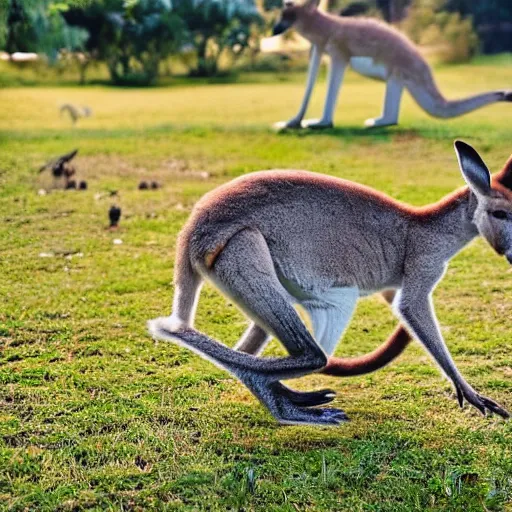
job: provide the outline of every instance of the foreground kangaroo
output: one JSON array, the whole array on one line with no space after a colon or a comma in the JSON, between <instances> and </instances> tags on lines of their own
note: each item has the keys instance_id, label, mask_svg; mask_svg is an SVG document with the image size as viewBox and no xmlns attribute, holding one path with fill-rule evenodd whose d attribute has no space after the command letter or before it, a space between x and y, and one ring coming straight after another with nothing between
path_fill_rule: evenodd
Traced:
<instances>
[{"instance_id":1,"label":"foreground kangaroo","mask_svg":"<svg viewBox=\"0 0 512 512\"><path fill-rule=\"evenodd\" d=\"M319 11L315 0L308 0L303 4L297 4L292 0L285 0L281 18L274 28L274 35L280 34L292 27L312 43L312 49L305 95L299 111L290 121L278 123L280 128L299 128L303 125L312 128L332 127L334 110L346 67L350 65L356 72L387 83L382 117L367 120L364 125L371 127L397 124L403 88L407 89L419 105L432 116L443 118L455 117L499 101L512 101L512 91L495 91L477 95L463 100L449 101L444 98L435 84L430 67L416 48L405 36L385 23L373 19L340 17ZM302 121L307 109L311 93L318 73L321 57L324 52L330 55L331 63L328 90L323 115L320 120Z\"/></svg>"},{"instance_id":2,"label":"foreground kangaroo","mask_svg":"<svg viewBox=\"0 0 512 512\"><path fill-rule=\"evenodd\" d=\"M337 424L348 418L342 410L304 407L330 402L335 394L328 390L301 394L286 387L278 381L323 370L330 374L346 374L343 360L329 359L349 321L359 297L383 290L399 291L394 302L399 316L430 353L454 385L460 406L466 400L485 414L486 410L506 418L509 414L493 401L478 394L459 373L445 344L435 316L431 296L450 259L480 233L499 254L512 261L512 157L502 172L492 180L486 166L473 148L461 141L455 144L462 173L468 185L430 206L418 208L402 204L374 190L352 182L303 171L270 171L253 173L234 180L209 193L198 202L179 238L176 262L173 315L149 321L149 330L154 337L182 344L238 377L267 407L281 424ZM204 278L211 280L252 319L253 323L233 350L192 328L200 287ZM361 366L362 372L382 366L407 346L408 336L400 326L392 339L376 357L376 361L365 361ZM257 358L271 334L275 336L288 350L290 356L281 358ZM310 335L294 308L295 303L303 306L312 319L314 338Z\"/></svg>"}]
</instances>

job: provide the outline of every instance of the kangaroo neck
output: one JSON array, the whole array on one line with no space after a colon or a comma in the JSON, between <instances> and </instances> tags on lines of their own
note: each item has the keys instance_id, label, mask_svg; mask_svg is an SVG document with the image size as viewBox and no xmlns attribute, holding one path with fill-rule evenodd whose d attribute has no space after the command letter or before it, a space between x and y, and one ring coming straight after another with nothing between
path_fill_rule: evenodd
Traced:
<instances>
[{"instance_id":1,"label":"kangaroo neck","mask_svg":"<svg viewBox=\"0 0 512 512\"><path fill-rule=\"evenodd\" d=\"M443 239L442 250L445 259L450 259L476 237L480 235L473 220L477 204L476 199L467 186L445 197L438 202L415 210L415 216L419 224L430 231L435 231L438 237Z\"/></svg>"},{"instance_id":2,"label":"kangaroo neck","mask_svg":"<svg viewBox=\"0 0 512 512\"><path fill-rule=\"evenodd\" d=\"M329 17L317 9L316 10L303 14L300 16L295 25L296 30L301 36L308 40L313 44L323 46L331 35L332 29L331 25L333 22Z\"/></svg>"}]
</instances>

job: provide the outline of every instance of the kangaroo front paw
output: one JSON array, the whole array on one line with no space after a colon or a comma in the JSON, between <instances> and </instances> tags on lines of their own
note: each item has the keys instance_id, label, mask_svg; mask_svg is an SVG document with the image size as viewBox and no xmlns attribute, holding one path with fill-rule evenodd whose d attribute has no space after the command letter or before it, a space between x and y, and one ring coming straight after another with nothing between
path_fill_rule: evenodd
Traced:
<instances>
[{"instance_id":1,"label":"kangaroo front paw","mask_svg":"<svg viewBox=\"0 0 512 512\"><path fill-rule=\"evenodd\" d=\"M472 389L465 390L459 387L456 388L459 405L463 408L464 399L480 411L485 417L486 413L498 415L507 420L511 415L507 411L494 401L477 393Z\"/></svg>"},{"instance_id":2,"label":"kangaroo front paw","mask_svg":"<svg viewBox=\"0 0 512 512\"><path fill-rule=\"evenodd\" d=\"M327 121L316 119L303 120L302 125L304 128L315 129L328 129L333 128L333 123L329 121Z\"/></svg>"}]
</instances>

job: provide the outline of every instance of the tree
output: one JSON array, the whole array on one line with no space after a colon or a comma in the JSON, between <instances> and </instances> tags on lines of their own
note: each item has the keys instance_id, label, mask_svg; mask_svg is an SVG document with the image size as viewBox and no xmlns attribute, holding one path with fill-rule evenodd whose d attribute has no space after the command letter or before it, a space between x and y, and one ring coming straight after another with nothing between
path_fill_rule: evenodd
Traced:
<instances>
[{"instance_id":1,"label":"tree","mask_svg":"<svg viewBox=\"0 0 512 512\"><path fill-rule=\"evenodd\" d=\"M7 7L6 14L6 26L4 46L5 50L11 54L15 52L31 52L36 50L37 42L37 38L35 29L32 25L28 12L21 0L12 0Z\"/></svg>"},{"instance_id":2,"label":"tree","mask_svg":"<svg viewBox=\"0 0 512 512\"><path fill-rule=\"evenodd\" d=\"M88 37L85 43L85 49L92 58L106 62L113 82L120 85L131 84L146 85L154 82L158 76L160 62L179 49L183 41L184 23L172 8L169 0L97 0L82 8L72 8L62 13L68 25L81 27L87 31Z\"/></svg>"},{"instance_id":3,"label":"tree","mask_svg":"<svg viewBox=\"0 0 512 512\"><path fill-rule=\"evenodd\" d=\"M263 21L254 1L250 0L175 0L177 12L185 23L188 34L187 42L194 48L196 55L196 66L191 73L196 76L209 76L217 74L219 69L219 59L225 49L235 57L240 55L254 43L254 36L253 29L255 25L260 25Z\"/></svg>"},{"instance_id":4,"label":"tree","mask_svg":"<svg viewBox=\"0 0 512 512\"><path fill-rule=\"evenodd\" d=\"M5 19L9 19L3 38L9 50L40 51L54 59L66 49L65 55L79 64L82 82L87 68L93 60L103 61L107 64L112 81L117 84L149 84L154 82L158 76L160 63L172 55L190 49L195 53L195 66L191 74L203 76L210 76L218 73L220 56L228 54L235 59L248 50L255 54L259 47L259 34L264 21L253 0L11 0L0 0L0 6L7 1L9 6Z\"/></svg>"},{"instance_id":5,"label":"tree","mask_svg":"<svg viewBox=\"0 0 512 512\"><path fill-rule=\"evenodd\" d=\"M70 58L78 64L80 71L80 82L84 84L86 71L92 62L106 60L109 46L115 43L115 37L114 30L107 16L109 12L116 12L122 9L122 1L111 1L107 0L102 2L97 1L88 3L84 5L68 5L60 11L63 18L68 26L81 28L87 34L81 51L70 55Z\"/></svg>"},{"instance_id":6,"label":"tree","mask_svg":"<svg viewBox=\"0 0 512 512\"><path fill-rule=\"evenodd\" d=\"M10 54L18 51L44 53L54 62L58 54L61 49L66 48L73 51L80 47L85 39L85 35L83 31L71 28L66 25L59 14L60 4L56 4L50 0L6 0L3 6L4 15L0 16L7 21L3 31L4 35L2 47Z\"/></svg>"},{"instance_id":7,"label":"tree","mask_svg":"<svg viewBox=\"0 0 512 512\"><path fill-rule=\"evenodd\" d=\"M138 1L125 2L123 15L114 14L109 16L109 20L114 27L117 44L109 48L109 56L107 60L112 78L116 83L131 82L138 82L144 84L151 84L158 76L160 62L174 52L178 50L181 44L184 25L182 20L171 8L170 2L163 0L140 0Z\"/></svg>"},{"instance_id":8,"label":"tree","mask_svg":"<svg viewBox=\"0 0 512 512\"><path fill-rule=\"evenodd\" d=\"M443 7L450 11L459 13L464 16L470 15L481 40L483 53L495 53L505 51L512 51L512 2L508 0L446 0Z\"/></svg>"}]
</instances>

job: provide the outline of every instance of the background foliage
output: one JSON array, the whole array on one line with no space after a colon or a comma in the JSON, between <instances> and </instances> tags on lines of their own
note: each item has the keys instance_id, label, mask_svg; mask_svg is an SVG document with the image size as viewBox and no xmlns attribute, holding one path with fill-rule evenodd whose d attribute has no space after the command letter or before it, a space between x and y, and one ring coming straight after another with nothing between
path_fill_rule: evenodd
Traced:
<instances>
[{"instance_id":1,"label":"background foliage","mask_svg":"<svg viewBox=\"0 0 512 512\"><path fill-rule=\"evenodd\" d=\"M400 24L401 28L408 34L413 41L422 46L431 48L444 62L463 62L474 56L478 49L479 42L478 37L473 27L471 17L464 17L458 12L450 12L441 8L444 4L444 0L432 1L416 0L410 5L406 16Z\"/></svg>"},{"instance_id":2,"label":"background foliage","mask_svg":"<svg viewBox=\"0 0 512 512\"><path fill-rule=\"evenodd\" d=\"M194 58L189 59L190 74L200 76L216 75L219 71L218 63L221 54L226 53L235 57L252 48L256 48L260 34L254 27L262 24L262 18L255 4L250 0L111 0L91 0L87 2L64 2L24 0L7 0L3 18L3 48L10 53L17 51L34 51L44 53L53 58L63 49L71 53L78 53L83 73L92 60L101 61L107 64L112 81L116 84L152 84L158 76L161 63L174 54L186 55L192 53Z\"/></svg>"},{"instance_id":3,"label":"background foliage","mask_svg":"<svg viewBox=\"0 0 512 512\"><path fill-rule=\"evenodd\" d=\"M409 35L416 41L425 44L453 44L457 47L452 54L447 53L447 60L460 60L474 53L478 46L475 37L475 33L481 42L480 49L484 54L512 51L512 3L508 0L358 0L354 2L347 0L335 0L332 4L333 10L342 11L355 2L369 10L379 11L384 19L391 22L399 22L410 16L416 18L412 25L405 26ZM446 12L455 14L451 17L447 16ZM463 51L463 46L467 46L467 51ZM425 29L427 33L423 35Z\"/></svg>"},{"instance_id":4,"label":"background foliage","mask_svg":"<svg viewBox=\"0 0 512 512\"><path fill-rule=\"evenodd\" d=\"M169 58L178 59L191 76L205 77L222 74L245 54L255 70L260 38L267 34L278 13L282 0L0 0L0 48L10 53L18 51L45 53L51 62L62 61L78 66L82 84L92 63L102 62L107 66L112 82L119 85L145 85L155 83L163 69L170 74ZM375 15L396 23L417 43L447 62L461 62L469 59L480 50L486 53L512 50L512 23L503 20L512 20L512 3L507 0L477 1L459 0L360 0L353 2L334 0L329 3L331 11L348 15L366 14ZM264 67L273 61L267 56Z\"/></svg>"}]
</instances>

